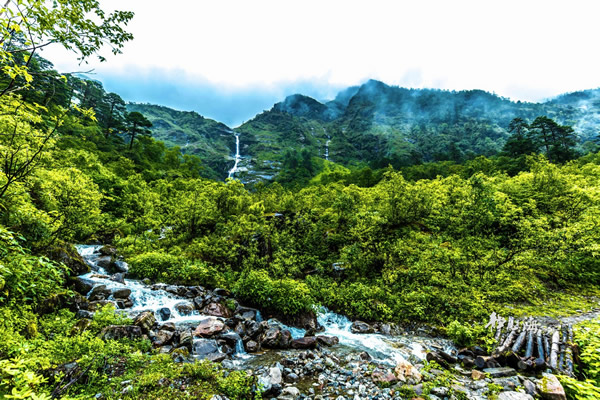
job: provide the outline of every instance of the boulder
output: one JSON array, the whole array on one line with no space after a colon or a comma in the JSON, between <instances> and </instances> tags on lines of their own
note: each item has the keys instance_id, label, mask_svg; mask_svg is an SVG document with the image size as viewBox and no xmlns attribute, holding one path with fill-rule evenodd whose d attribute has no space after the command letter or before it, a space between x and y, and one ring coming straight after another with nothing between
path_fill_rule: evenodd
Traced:
<instances>
[{"instance_id":1,"label":"boulder","mask_svg":"<svg viewBox=\"0 0 600 400\"><path fill-rule=\"evenodd\" d=\"M201 357L209 354L214 353L219 351L218 346L216 340L208 339L196 339L193 344L193 354Z\"/></svg>"},{"instance_id":2,"label":"boulder","mask_svg":"<svg viewBox=\"0 0 600 400\"><path fill-rule=\"evenodd\" d=\"M541 398L545 400L566 400L566 395L563 387L556 376L548 373L544 373L541 379L537 383L537 388Z\"/></svg>"},{"instance_id":3,"label":"boulder","mask_svg":"<svg viewBox=\"0 0 600 400\"><path fill-rule=\"evenodd\" d=\"M208 317L200 321L194 332L194 336L205 337L209 337L222 332L226 329L226 327L223 321L216 317Z\"/></svg>"},{"instance_id":4,"label":"boulder","mask_svg":"<svg viewBox=\"0 0 600 400\"><path fill-rule=\"evenodd\" d=\"M185 302L176 303L174 307L180 315L187 316L192 314L194 310L194 305L190 302L185 301Z\"/></svg>"},{"instance_id":5,"label":"boulder","mask_svg":"<svg viewBox=\"0 0 600 400\"><path fill-rule=\"evenodd\" d=\"M72 286L75 291L85 296L86 295L91 291L95 284L92 280L86 278L80 277L75 277L72 281Z\"/></svg>"},{"instance_id":6,"label":"boulder","mask_svg":"<svg viewBox=\"0 0 600 400\"><path fill-rule=\"evenodd\" d=\"M251 338L256 338L261 334L264 332L265 328L269 328L265 321L265 323L259 323L255 321L247 321L246 325L245 323L246 329L246 335Z\"/></svg>"},{"instance_id":7,"label":"boulder","mask_svg":"<svg viewBox=\"0 0 600 400\"><path fill-rule=\"evenodd\" d=\"M201 311L202 314L225 318L230 318L232 315L232 311L223 304L219 302L212 302L205 306Z\"/></svg>"},{"instance_id":8,"label":"boulder","mask_svg":"<svg viewBox=\"0 0 600 400\"><path fill-rule=\"evenodd\" d=\"M298 388L291 386L284 388L281 393L282 394L277 397L278 400L295 400L300 396L300 392Z\"/></svg>"},{"instance_id":9,"label":"boulder","mask_svg":"<svg viewBox=\"0 0 600 400\"><path fill-rule=\"evenodd\" d=\"M505 391L500 393L499 393L497 397L497 400L533 400L533 397L530 395L525 393L513 391Z\"/></svg>"},{"instance_id":10,"label":"boulder","mask_svg":"<svg viewBox=\"0 0 600 400\"><path fill-rule=\"evenodd\" d=\"M173 339L175 332L169 330L163 329L159 330L155 336L152 344L156 347L160 347L171 343Z\"/></svg>"},{"instance_id":11,"label":"boulder","mask_svg":"<svg viewBox=\"0 0 600 400\"><path fill-rule=\"evenodd\" d=\"M230 331L228 332L223 333L216 337L219 341L222 341L232 348L235 349L237 344L241 339L241 338L237 333Z\"/></svg>"},{"instance_id":12,"label":"boulder","mask_svg":"<svg viewBox=\"0 0 600 400\"><path fill-rule=\"evenodd\" d=\"M245 343L245 348L247 352L251 353L255 352L259 350L259 345L256 341L250 340Z\"/></svg>"},{"instance_id":13,"label":"boulder","mask_svg":"<svg viewBox=\"0 0 600 400\"><path fill-rule=\"evenodd\" d=\"M127 288L117 288L119 289L115 289L112 294L115 299L126 299L130 296L131 292L131 290Z\"/></svg>"},{"instance_id":14,"label":"boulder","mask_svg":"<svg viewBox=\"0 0 600 400\"><path fill-rule=\"evenodd\" d=\"M485 379L486 378L486 374L480 371L476 370L472 370L471 372L471 376L472 380L476 381Z\"/></svg>"},{"instance_id":15,"label":"boulder","mask_svg":"<svg viewBox=\"0 0 600 400\"><path fill-rule=\"evenodd\" d=\"M301 338L297 339L293 339L291 342L291 347L294 349L313 349L315 348L317 343L317 339L313 336L308 336Z\"/></svg>"},{"instance_id":16,"label":"boulder","mask_svg":"<svg viewBox=\"0 0 600 400\"><path fill-rule=\"evenodd\" d=\"M196 296L193 300L194 305L197 310L202 310L204 306L204 297L202 296Z\"/></svg>"},{"instance_id":17,"label":"boulder","mask_svg":"<svg viewBox=\"0 0 600 400\"><path fill-rule=\"evenodd\" d=\"M88 297L90 301L99 301L104 300L110 296L112 292L108 289L107 289L106 285L98 285L93 288L89 293Z\"/></svg>"},{"instance_id":18,"label":"boulder","mask_svg":"<svg viewBox=\"0 0 600 400\"><path fill-rule=\"evenodd\" d=\"M176 326L174 323L170 322L169 322L161 325L159 329L162 330L167 330L173 332L177 331L176 330Z\"/></svg>"},{"instance_id":19,"label":"boulder","mask_svg":"<svg viewBox=\"0 0 600 400\"><path fill-rule=\"evenodd\" d=\"M284 349L289 348L291 340L291 333L287 330L282 330L279 326L273 325L275 326L271 326L261 335L260 342L261 347L275 349Z\"/></svg>"},{"instance_id":20,"label":"boulder","mask_svg":"<svg viewBox=\"0 0 600 400\"><path fill-rule=\"evenodd\" d=\"M227 297L231 295L231 293L226 289L221 288L217 288L213 290L213 294L218 296Z\"/></svg>"},{"instance_id":21,"label":"boulder","mask_svg":"<svg viewBox=\"0 0 600 400\"><path fill-rule=\"evenodd\" d=\"M336 336L317 335L316 338L318 343L325 346L333 346L339 343L339 338Z\"/></svg>"},{"instance_id":22,"label":"boulder","mask_svg":"<svg viewBox=\"0 0 600 400\"><path fill-rule=\"evenodd\" d=\"M158 314L162 321L168 320L171 316L171 312L169 308L165 307L158 310Z\"/></svg>"},{"instance_id":23,"label":"boulder","mask_svg":"<svg viewBox=\"0 0 600 400\"><path fill-rule=\"evenodd\" d=\"M105 340L110 340L121 339L126 338L131 339L142 338L143 333L140 327L135 325L123 325L125 326L117 325L105 326L98 336Z\"/></svg>"},{"instance_id":24,"label":"boulder","mask_svg":"<svg viewBox=\"0 0 600 400\"><path fill-rule=\"evenodd\" d=\"M351 326L351 332L354 333L362 334L369 333L373 333L373 329L370 325L365 322L359 321L354 321Z\"/></svg>"},{"instance_id":25,"label":"boulder","mask_svg":"<svg viewBox=\"0 0 600 400\"><path fill-rule=\"evenodd\" d=\"M109 279L115 282L123 284L125 283L124 280L124 273L119 272L112 275L111 275Z\"/></svg>"},{"instance_id":26,"label":"boulder","mask_svg":"<svg viewBox=\"0 0 600 400\"><path fill-rule=\"evenodd\" d=\"M187 330L180 332L180 346L186 347L189 350L191 350L193 345L193 336L191 331Z\"/></svg>"},{"instance_id":27,"label":"boulder","mask_svg":"<svg viewBox=\"0 0 600 400\"><path fill-rule=\"evenodd\" d=\"M113 246L109 245L105 245L98 250L99 253L103 256L115 257L117 254L117 249Z\"/></svg>"},{"instance_id":28,"label":"boulder","mask_svg":"<svg viewBox=\"0 0 600 400\"><path fill-rule=\"evenodd\" d=\"M245 320L252 320L256 321L259 314L259 311L256 309L247 307L243 307L239 306L236 311L236 315Z\"/></svg>"},{"instance_id":29,"label":"boulder","mask_svg":"<svg viewBox=\"0 0 600 400\"><path fill-rule=\"evenodd\" d=\"M139 314L134 320L134 324L140 327L144 333L149 333L156 322L156 319L153 312L149 311L146 311Z\"/></svg>"},{"instance_id":30,"label":"boulder","mask_svg":"<svg viewBox=\"0 0 600 400\"><path fill-rule=\"evenodd\" d=\"M96 263L98 267L102 268L110 273L118 272L114 258L110 256L102 256L97 259Z\"/></svg>"},{"instance_id":31,"label":"boulder","mask_svg":"<svg viewBox=\"0 0 600 400\"><path fill-rule=\"evenodd\" d=\"M128 299L118 299L116 302L119 309L131 308L133 306L133 302L131 299L127 298Z\"/></svg>"},{"instance_id":32,"label":"boulder","mask_svg":"<svg viewBox=\"0 0 600 400\"><path fill-rule=\"evenodd\" d=\"M121 260L116 260L114 263L114 268L116 272L122 273L124 274L128 272L129 271L129 267L127 263Z\"/></svg>"},{"instance_id":33,"label":"boulder","mask_svg":"<svg viewBox=\"0 0 600 400\"><path fill-rule=\"evenodd\" d=\"M418 369L409 362L405 360L401 360L397 365L394 370L395 375L399 381L407 383L413 385L420 383L422 380L422 376Z\"/></svg>"},{"instance_id":34,"label":"boulder","mask_svg":"<svg viewBox=\"0 0 600 400\"><path fill-rule=\"evenodd\" d=\"M90 272L90 266L86 263L82 257L77 251L75 247L71 245L66 245L62 246L58 246L51 249L46 253L51 260L64 264L69 268L71 276L82 275Z\"/></svg>"},{"instance_id":35,"label":"boulder","mask_svg":"<svg viewBox=\"0 0 600 400\"><path fill-rule=\"evenodd\" d=\"M395 375L389 372L379 371L374 371L371 376L374 383L388 385L397 382L397 379Z\"/></svg>"}]
</instances>

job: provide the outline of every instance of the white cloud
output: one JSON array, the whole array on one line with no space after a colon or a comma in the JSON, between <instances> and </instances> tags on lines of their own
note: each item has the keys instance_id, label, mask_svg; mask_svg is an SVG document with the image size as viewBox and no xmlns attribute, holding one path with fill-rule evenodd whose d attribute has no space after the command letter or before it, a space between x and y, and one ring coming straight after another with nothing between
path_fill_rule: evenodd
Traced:
<instances>
[{"instance_id":1,"label":"white cloud","mask_svg":"<svg viewBox=\"0 0 600 400\"><path fill-rule=\"evenodd\" d=\"M159 70L214 84L229 90L252 87L272 87L285 82L313 80L336 86L358 84L369 78L404 86L456 89L480 88L523 100L535 100L564 92L600 86L600 57L597 52L599 3L595 1L446 1L362 1L312 0L295 1L269 0L206 1L178 0L101 0L104 9L118 8L135 11L136 15L129 27L136 39L125 47L123 55L108 58L108 63L89 62L100 76L104 73L132 75ZM88 67L77 67L74 58L54 49L43 53L60 69L66 71Z\"/></svg>"}]
</instances>

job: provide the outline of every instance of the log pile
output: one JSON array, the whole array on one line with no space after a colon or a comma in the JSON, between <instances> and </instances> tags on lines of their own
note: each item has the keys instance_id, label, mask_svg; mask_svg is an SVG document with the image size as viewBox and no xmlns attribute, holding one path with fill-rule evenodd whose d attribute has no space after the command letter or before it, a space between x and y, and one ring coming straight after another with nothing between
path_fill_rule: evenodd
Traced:
<instances>
[{"instance_id":1,"label":"log pile","mask_svg":"<svg viewBox=\"0 0 600 400\"><path fill-rule=\"evenodd\" d=\"M574 348L573 343L573 331L571 325L564 325L558 328L542 326L532 318L526 318L520 321L512 317L506 319L493 313L492 314L486 328L495 333L497 346L490 356L479 356L475 359L475 363L478 368L494 368L500 366L507 366L524 371L538 371L549 367L555 372L571 376L574 372L573 363Z\"/></svg>"}]
</instances>

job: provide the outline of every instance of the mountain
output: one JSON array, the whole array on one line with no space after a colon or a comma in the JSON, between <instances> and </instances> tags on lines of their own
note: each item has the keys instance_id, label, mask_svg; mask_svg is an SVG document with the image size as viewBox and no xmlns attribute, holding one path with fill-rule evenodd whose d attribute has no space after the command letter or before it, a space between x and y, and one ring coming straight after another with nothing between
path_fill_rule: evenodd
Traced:
<instances>
[{"instance_id":1,"label":"mountain","mask_svg":"<svg viewBox=\"0 0 600 400\"><path fill-rule=\"evenodd\" d=\"M499 152L510 134L507 129L511 119L518 117L530 121L543 114L562 124L573 125L581 143L594 139L600 127L600 89L565 94L541 103L516 102L482 90L452 91L433 89L410 89L392 86L376 80L371 80L360 86L351 87L339 93L333 101L323 102L301 94L294 94L235 129L240 135L241 171L236 177L248 182L263 179L273 179L291 153L304 152L312 157L326 158L344 165L367 165L377 168L391 164L398 167L424 162L446 160L460 161L479 155L492 155ZM129 105L148 116L155 124L153 131L156 137L169 143L183 146L206 159L206 164L215 172L225 176L235 148L234 137L226 126L192 113L179 112L162 107L145 105Z\"/></svg>"},{"instance_id":2,"label":"mountain","mask_svg":"<svg viewBox=\"0 0 600 400\"><path fill-rule=\"evenodd\" d=\"M152 122L151 132L154 138L162 141L171 146L179 146L184 154L192 154L201 157L210 177L222 179L233 164L232 157L232 148L235 154L235 136L231 128L219 122L204 117L193 111L179 111L163 106L149 104L127 103L128 112L136 111L141 113Z\"/></svg>"}]
</instances>

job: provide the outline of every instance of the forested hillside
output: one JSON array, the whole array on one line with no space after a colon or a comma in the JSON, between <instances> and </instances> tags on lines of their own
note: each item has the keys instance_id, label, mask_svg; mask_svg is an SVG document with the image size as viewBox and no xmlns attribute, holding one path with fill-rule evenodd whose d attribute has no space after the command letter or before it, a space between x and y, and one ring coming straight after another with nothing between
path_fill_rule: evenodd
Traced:
<instances>
[{"instance_id":1,"label":"forested hillside","mask_svg":"<svg viewBox=\"0 0 600 400\"><path fill-rule=\"evenodd\" d=\"M593 94L564 96L546 104L518 104L481 91L453 92L393 88L373 81L343 93L332 103L322 104L301 95L289 99L240 127L243 149L263 171L277 171L280 182L256 182L250 189L237 179L221 180L225 169L222 154L233 145L234 135L223 125L192 113L124 102L116 93L106 93L98 82L58 73L35 50L48 41L74 47L83 58L95 54L100 43L79 38L98 37L118 48L131 38L122 28L133 16L129 13L104 14L95 1L64 1L50 6L28 1L27 17L11 8L14 26L1 25L0 32L10 45L0 48L3 72L0 82L0 362L0 394L4 398L127 399L202 398L256 399L283 391L281 371L296 385L298 373L282 368L255 373L237 369L231 358L240 352L268 354L286 365L302 365L310 389L322 391L320 372L334 367L336 376L351 376L353 361L374 392L392 385L375 378L381 368L371 356L335 354L338 337L316 336L320 306L358 321L368 334L374 326L419 327L428 332L446 332L461 345L491 346L494 340L481 324L491 312L560 316L597 309L600 280L599 248L600 226L600 153L578 154L577 137L570 123L583 113L580 102L595 99ZM172 311L120 313L133 305L130 288L120 292L95 285L93 279L125 285L125 276L131 284L191 299L172 308L187 316L206 312L212 325L181 329L168 319ZM598 391L596 323L576 332L583 351L574 376L562 378L574 399ZM452 371L428 374L441 366L428 358L418 360L428 394L437 386L450 386ZM95 244L104 263L94 272L74 247L78 244ZM396 393L388 390L385 398L411 398L417 387L394 381ZM292 337L286 326L270 318L305 329L306 337ZM310 357L325 364L306 373ZM82 13L93 11L102 22L86 20ZM291 348L322 353L276 353ZM218 350L199 353L198 348L220 344ZM13 26L29 27L36 35L29 36ZM582 127L579 143L592 134ZM170 146L184 141L195 150ZM81 34L74 37L63 33L73 29ZM40 19L56 21L52 29ZM489 384L490 394L500 390Z\"/></svg>"}]
</instances>

